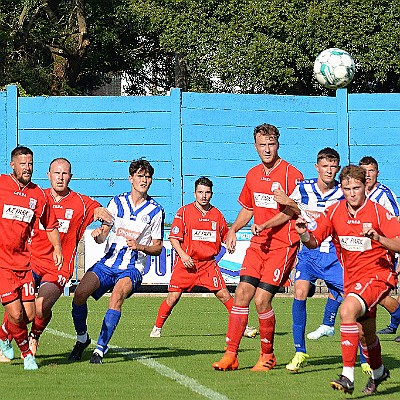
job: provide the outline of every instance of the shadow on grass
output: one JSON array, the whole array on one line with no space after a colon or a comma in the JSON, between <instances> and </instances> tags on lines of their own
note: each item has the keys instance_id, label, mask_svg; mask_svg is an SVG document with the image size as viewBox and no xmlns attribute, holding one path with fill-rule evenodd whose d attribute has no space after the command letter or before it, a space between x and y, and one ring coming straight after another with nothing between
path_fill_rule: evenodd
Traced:
<instances>
[{"instance_id":1,"label":"shadow on grass","mask_svg":"<svg viewBox=\"0 0 400 400\"><path fill-rule=\"evenodd\" d=\"M168 347L151 348L147 347L145 348L110 348L104 358L104 363L108 360L113 360L113 362L122 362L136 360L143 358L144 359L172 358L181 357L187 357L207 354L216 356L216 358L223 355L223 349L188 349ZM69 352L47 355L37 355L36 357L37 361L40 366L51 366L52 364L59 365L88 362L94 349L89 349L85 350L80 361L74 362L68 361ZM249 349L244 349L241 352L253 351Z\"/></svg>"}]
</instances>

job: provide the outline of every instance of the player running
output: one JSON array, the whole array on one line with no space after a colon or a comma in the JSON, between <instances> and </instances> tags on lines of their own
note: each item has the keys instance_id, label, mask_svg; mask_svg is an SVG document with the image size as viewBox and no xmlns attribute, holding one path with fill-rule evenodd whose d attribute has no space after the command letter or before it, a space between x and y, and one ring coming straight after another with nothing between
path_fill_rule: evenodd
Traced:
<instances>
[{"instance_id":1,"label":"player running","mask_svg":"<svg viewBox=\"0 0 400 400\"><path fill-rule=\"evenodd\" d=\"M397 284L397 276L394 270L394 252L400 252L400 224L385 208L367 198L365 191L366 175L363 167L351 165L344 168L340 174L340 181L345 200L340 201L329 207L324 214L316 219L311 232L307 227L306 219L300 217L296 222L296 230L306 248L315 249L330 235L340 247L341 262L344 268L344 287L345 297L340 310L341 323L340 327L343 364L342 374L337 379L330 382L331 388L352 394L354 390L354 369L359 340L362 345L362 350L372 369L371 375L362 393L369 395L375 393L379 385L390 377L390 371L382 364L381 349L376 332L376 306Z\"/></svg>"}]
</instances>

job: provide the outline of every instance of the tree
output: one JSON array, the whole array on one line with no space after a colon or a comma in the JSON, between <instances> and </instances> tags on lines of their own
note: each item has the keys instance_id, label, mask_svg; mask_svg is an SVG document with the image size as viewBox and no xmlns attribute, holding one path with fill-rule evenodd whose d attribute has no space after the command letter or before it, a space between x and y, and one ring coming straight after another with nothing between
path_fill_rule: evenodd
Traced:
<instances>
[{"instance_id":1,"label":"tree","mask_svg":"<svg viewBox=\"0 0 400 400\"><path fill-rule=\"evenodd\" d=\"M127 74L129 83L126 91L131 94L163 94L173 86L192 91L209 92L265 93L286 94L308 94L335 93L319 87L312 75L314 58L323 50L330 47L338 47L348 51L355 59L357 68L354 81L348 89L353 92L391 92L400 90L400 31L397 24L400 19L400 1L374 0L156 0L3 0L0 12L0 85L18 81L31 94L85 94L105 82L111 74Z\"/></svg>"},{"instance_id":2,"label":"tree","mask_svg":"<svg viewBox=\"0 0 400 400\"><path fill-rule=\"evenodd\" d=\"M181 59L187 66L188 90L226 92L292 94L316 94L328 91L316 85L312 76L313 64L316 56L323 50L330 47L338 47L349 51L355 59L357 65L356 78L348 90L369 92L380 91L387 92L400 90L400 48L398 23L400 10L400 2L373 0L316 0L308 2L293 0L146 0L132 3L132 11L148 16L154 29L158 30L162 48L166 51L180 55Z\"/></svg>"}]
</instances>

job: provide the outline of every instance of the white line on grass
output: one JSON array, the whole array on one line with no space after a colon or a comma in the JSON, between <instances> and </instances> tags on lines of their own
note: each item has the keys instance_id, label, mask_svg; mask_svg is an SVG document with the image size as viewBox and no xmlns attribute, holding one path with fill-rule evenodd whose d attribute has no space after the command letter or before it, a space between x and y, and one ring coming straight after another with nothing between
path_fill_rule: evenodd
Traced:
<instances>
[{"instance_id":1,"label":"white line on grass","mask_svg":"<svg viewBox=\"0 0 400 400\"><path fill-rule=\"evenodd\" d=\"M229 400L227 397L202 385L195 380L172 369L158 362L152 358L143 356L139 354L134 353L130 350L116 346L108 346L112 349L117 352L122 354L131 359L137 361L146 366L153 369L161 375L171 379L197 393L211 400ZM47 327L45 331L54 335L69 339L76 340L76 336L75 336L56 330ZM91 344L97 344L93 340Z\"/></svg>"}]
</instances>

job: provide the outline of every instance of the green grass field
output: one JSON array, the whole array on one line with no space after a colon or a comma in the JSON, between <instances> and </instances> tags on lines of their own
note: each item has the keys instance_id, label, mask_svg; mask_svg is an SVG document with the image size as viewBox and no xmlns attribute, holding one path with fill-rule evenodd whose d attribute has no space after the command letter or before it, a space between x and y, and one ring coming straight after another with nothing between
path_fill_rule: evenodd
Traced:
<instances>
[{"instance_id":1,"label":"green grass field","mask_svg":"<svg viewBox=\"0 0 400 400\"><path fill-rule=\"evenodd\" d=\"M290 374L285 369L285 365L294 355L291 331L291 309L292 299L288 297L277 297L274 301L274 307L277 318L275 353L278 362L277 367L268 373L251 372L250 369L258 359L260 345L258 337L254 339L242 338L239 358L239 370L228 372L214 371L211 367L212 362L219 360L223 354L227 317L226 309L213 297L183 297L164 327L162 338L149 338L159 305L163 297L138 295L126 301L120 323L112 339L112 348L105 357L103 365L91 365L88 361L92 351L86 351L81 362L68 364L67 357L75 341L74 331L70 313L71 299L63 296L56 305L53 318L48 329L41 339L37 359L40 369L36 371L24 371L22 361L18 359L6 364L0 364L0 383L2 398L9 400L34 397L41 399L147 399L151 400L176 399L247 399L251 400L280 399L340 399L348 397L358 399L366 397L361 392L368 378L357 368L354 396L347 396L330 388L328 382L341 372L341 361L338 326L334 336L316 341L307 341L307 350L311 360L302 373ZM393 342L393 336L382 336L381 340L384 362L391 371L393 377L379 387L379 398L386 400L400 398L400 344ZM107 297L97 302L89 301L89 335L96 341L107 304ZM325 299L317 298L308 300L308 321L307 332L317 327L321 321ZM381 308L378 313L378 328L388 325L389 315ZM253 307L250 312L250 324L257 325L256 312Z\"/></svg>"}]
</instances>

